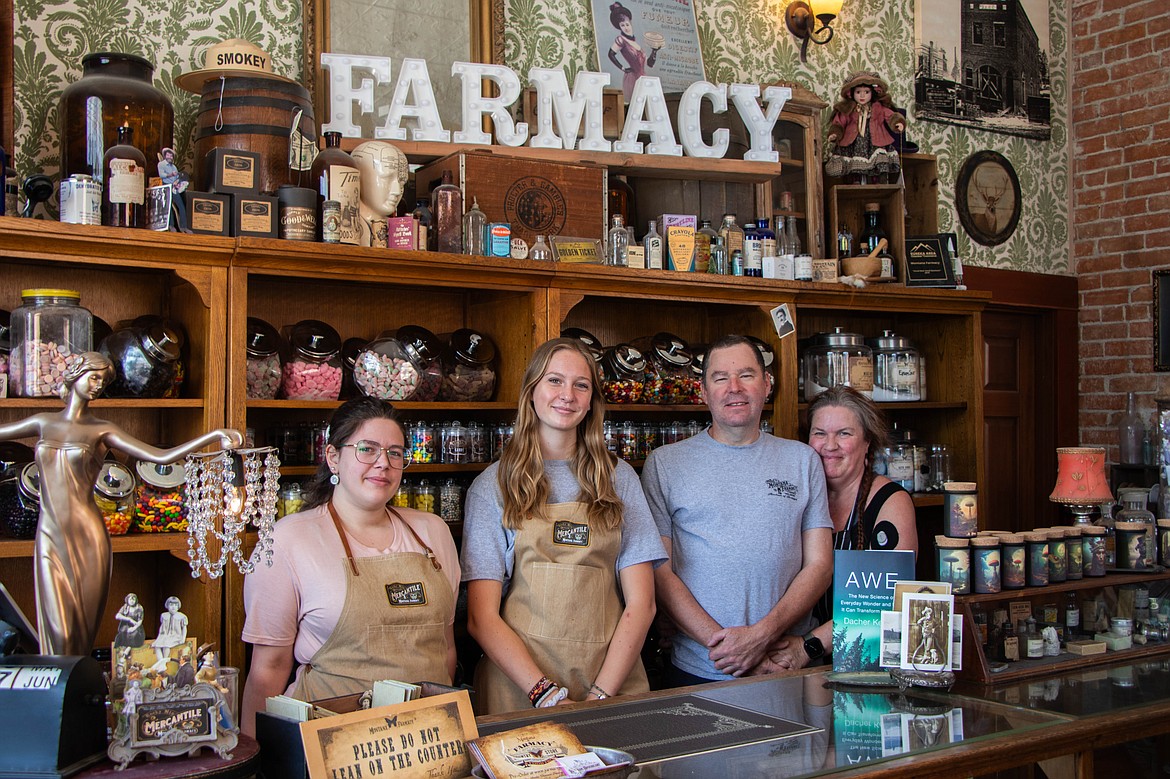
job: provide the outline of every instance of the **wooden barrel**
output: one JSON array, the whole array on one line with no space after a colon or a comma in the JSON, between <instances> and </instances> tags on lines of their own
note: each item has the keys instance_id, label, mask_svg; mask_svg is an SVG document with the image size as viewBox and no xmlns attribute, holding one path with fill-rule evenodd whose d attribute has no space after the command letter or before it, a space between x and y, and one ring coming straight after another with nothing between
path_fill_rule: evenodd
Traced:
<instances>
[{"instance_id":1,"label":"wooden barrel","mask_svg":"<svg viewBox=\"0 0 1170 779\"><path fill-rule=\"evenodd\" d=\"M298 183L297 171L288 169L289 137L296 111L304 110L298 127L306 143L315 142L317 138L313 107L307 90L299 84L271 79L248 77L228 77L223 83L218 79L208 80L203 88L197 121L194 160L196 188L206 192L210 184L204 162L207 153L216 148L253 151L261 154L260 175L260 191L274 193L281 184ZM301 186L307 185L309 173L306 169L301 175Z\"/></svg>"}]
</instances>

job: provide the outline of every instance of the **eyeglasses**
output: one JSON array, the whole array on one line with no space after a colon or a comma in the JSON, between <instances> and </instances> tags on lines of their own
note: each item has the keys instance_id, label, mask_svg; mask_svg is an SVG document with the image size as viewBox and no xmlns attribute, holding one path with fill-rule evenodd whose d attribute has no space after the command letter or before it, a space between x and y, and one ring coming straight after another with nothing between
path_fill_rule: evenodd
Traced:
<instances>
[{"instance_id":1,"label":"eyeglasses","mask_svg":"<svg viewBox=\"0 0 1170 779\"><path fill-rule=\"evenodd\" d=\"M353 448L358 462L369 465L376 464L384 452L391 468L401 470L407 468L411 461L406 452L398 448L383 447L374 442L364 440L355 443L342 445L342 448Z\"/></svg>"}]
</instances>

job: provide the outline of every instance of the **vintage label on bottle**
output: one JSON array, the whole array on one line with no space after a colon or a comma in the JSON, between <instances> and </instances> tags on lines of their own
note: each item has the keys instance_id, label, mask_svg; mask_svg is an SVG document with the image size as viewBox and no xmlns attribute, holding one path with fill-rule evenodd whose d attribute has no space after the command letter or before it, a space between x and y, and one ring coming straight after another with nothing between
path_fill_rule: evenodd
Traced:
<instances>
[{"instance_id":1,"label":"vintage label on bottle","mask_svg":"<svg viewBox=\"0 0 1170 779\"><path fill-rule=\"evenodd\" d=\"M859 392L870 393L873 389L873 363L871 357L859 356L848 358L849 385Z\"/></svg>"},{"instance_id":2,"label":"vintage label on bottle","mask_svg":"<svg viewBox=\"0 0 1170 779\"><path fill-rule=\"evenodd\" d=\"M110 162L110 175L107 184L110 203L121 204L131 203L140 205L145 203L145 171L134 159L113 158Z\"/></svg>"},{"instance_id":3,"label":"vintage label on bottle","mask_svg":"<svg viewBox=\"0 0 1170 779\"><path fill-rule=\"evenodd\" d=\"M359 205L360 185L360 172L353 167L341 165L329 165L329 193L327 199L337 201L340 205L339 242L343 244L360 245Z\"/></svg>"},{"instance_id":4,"label":"vintage label on bottle","mask_svg":"<svg viewBox=\"0 0 1170 779\"><path fill-rule=\"evenodd\" d=\"M662 269L663 265L662 246L662 242L661 237L657 236L645 238L645 267L652 269Z\"/></svg>"}]
</instances>

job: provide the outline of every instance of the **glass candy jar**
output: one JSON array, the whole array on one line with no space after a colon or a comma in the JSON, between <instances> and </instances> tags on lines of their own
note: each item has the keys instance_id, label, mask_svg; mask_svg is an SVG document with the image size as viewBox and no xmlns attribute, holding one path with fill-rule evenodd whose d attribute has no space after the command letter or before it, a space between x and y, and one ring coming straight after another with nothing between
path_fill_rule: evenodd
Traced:
<instances>
[{"instance_id":1,"label":"glass candy jar","mask_svg":"<svg viewBox=\"0 0 1170 779\"><path fill-rule=\"evenodd\" d=\"M290 357L283 367L282 391L286 398L292 400L338 400L341 388L341 362L340 357L341 339L337 332L326 323L315 320L304 320L293 326L289 333Z\"/></svg>"},{"instance_id":2,"label":"glass candy jar","mask_svg":"<svg viewBox=\"0 0 1170 779\"><path fill-rule=\"evenodd\" d=\"M648 339L637 339L632 345L647 355L642 402L663 405L691 404L701 397L700 387L694 383L693 375L690 369L692 357L689 347L684 340L670 333L661 332Z\"/></svg>"},{"instance_id":3,"label":"glass candy jar","mask_svg":"<svg viewBox=\"0 0 1170 779\"><path fill-rule=\"evenodd\" d=\"M281 359L282 339L275 327L263 320L253 317L247 317L246 365L246 399L274 400L282 383L282 368Z\"/></svg>"},{"instance_id":4,"label":"glass candy jar","mask_svg":"<svg viewBox=\"0 0 1170 779\"><path fill-rule=\"evenodd\" d=\"M435 334L425 328L415 325L399 327L394 336L406 347L412 349L421 362L420 376L417 388L412 400L416 402L428 402L437 400L441 392L443 377L443 369L441 357L443 350L442 342Z\"/></svg>"},{"instance_id":5,"label":"glass candy jar","mask_svg":"<svg viewBox=\"0 0 1170 779\"><path fill-rule=\"evenodd\" d=\"M35 536L39 514L40 488L39 471L35 463L25 463L8 466L0 477L0 532L9 537L19 539L30 539Z\"/></svg>"},{"instance_id":6,"label":"glass candy jar","mask_svg":"<svg viewBox=\"0 0 1170 779\"><path fill-rule=\"evenodd\" d=\"M380 337L365 346L355 357L353 372L354 383L358 390L368 397L392 401L410 400L418 387L422 362L412 348L406 347L395 338Z\"/></svg>"},{"instance_id":7,"label":"glass candy jar","mask_svg":"<svg viewBox=\"0 0 1170 779\"><path fill-rule=\"evenodd\" d=\"M103 463L94 487L94 500L102 515L106 528L110 535L122 535L128 532L132 524L135 505L135 479L131 471L125 466L116 462L108 461Z\"/></svg>"},{"instance_id":8,"label":"glass candy jar","mask_svg":"<svg viewBox=\"0 0 1170 779\"><path fill-rule=\"evenodd\" d=\"M21 292L22 305L13 311L11 317L11 338L12 346L9 374L10 395L20 397L58 397L61 389L63 374L77 356L92 349L92 314L80 304L80 295L77 291L58 289L26 289Z\"/></svg>"},{"instance_id":9,"label":"glass candy jar","mask_svg":"<svg viewBox=\"0 0 1170 779\"><path fill-rule=\"evenodd\" d=\"M496 346L486 335L470 329L460 329L452 333L443 357L444 371L441 400L459 402L479 402L490 401L495 390L496 374Z\"/></svg>"},{"instance_id":10,"label":"glass candy jar","mask_svg":"<svg viewBox=\"0 0 1170 779\"><path fill-rule=\"evenodd\" d=\"M563 338L571 338L581 342L599 368L599 373L601 370L601 362L604 354L604 350L599 339L584 329L572 327L563 329L559 336Z\"/></svg>"},{"instance_id":11,"label":"glass candy jar","mask_svg":"<svg viewBox=\"0 0 1170 779\"><path fill-rule=\"evenodd\" d=\"M187 529L187 522L184 495L186 473L182 463L162 464L142 460L136 463L135 469L140 483L137 488L134 521L135 531L144 533L181 532Z\"/></svg>"},{"instance_id":12,"label":"glass candy jar","mask_svg":"<svg viewBox=\"0 0 1170 779\"><path fill-rule=\"evenodd\" d=\"M646 359L640 350L628 344L618 344L606 351L603 357L603 392L607 403L622 404L638 403L642 401L646 366Z\"/></svg>"},{"instance_id":13,"label":"glass candy jar","mask_svg":"<svg viewBox=\"0 0 1170 779\"><path fill-rule=\"evenodd\" d=\"M74 173L89 174L100 180L102 176L102 163L106 150L117 143L117 128L127 124L135 128L135 144L146 157L148 177L159 175L157 168L161 150L173 146L174 111L170 98L153 84L154 66L147 60L134 54L102 52L86 54L82 59L82 76L64 89L60 97L58 123L61 129L60 168L62 179Z\"/></svg>"},{"instance_id":14,"label":"glass candy jar","mask_svg":"<svg viewBox=\"0 0 1170 779\"><path fill-rule=\"evenodd\" d=\"M873 400L882 402L917 401L921 399L919 371L920 361L919 352L908 338L896 335L892 330L884 330L881 337L867 340L867 344L872 348L873 364Z\"/></svg>"},{"instance_id":15,"label":"glass candy jar","mask_svg":"<svg viewBox=\"0 0 1170 779\"><path fill-rule=\"evenodd\" d=\"M343 342L341 350L342 376L342 384L340 399L345 400L352 399L360 394L354 383L354 368L358 355L370 341L360 337L350 337Z\"/></svg>"},{"instance_id":16,"label":"glass candy jar","mask_svg":"<svg viewBox=\"0 0 1170 779\"><path fill-rule=\"evenodd\" d=\"M302 510L305 500L302 488L300 483L294 481L283 485L279 493L278 508L278 516L282 517L296 513Z\"/></svg>"},{"instance_id":17,"label":"glass candy jar","mask_svg":"<svg viewBox=\"0 0 1170 779\"><path fill-rule=\"evenodd\" d=\"M411 503L411 508L428 513L436 514L437 504L437 489L426 479L422 479L412 492Z\"/></svg>"},{"instance_id":18,"label":"glass candy jar","mask_svg":"<svg viewBox=\"0 0 1170 779\"><path fill-rule=\"evenodd\" d=\"M11 332L10 323L11 319L10 312L5 310L0 310L0 375L8 375L9 358L11 347Z\"/></svg>"},{"instance_id":19,"label":"glass candy jar","mask_svg":"<svg viewBox=\"0 0 1170 779\"><path fill-rule=\"evenodd\" d=\"M447 478L439 490L439 505L440 517L449 524L462 522L463 516L463 488L452 478Z\"/></svg>"},{"instance_id":20,"label":"glass candy jar","mask_svg":"<svg viewBox=\"0 0 1170 779\"><path fill-rule=\"evenodd\" d=\"M463 464L473 462L470 458L471 451L469 439L469 430L457 421L443 424L441 432L440 462L447 464Z\"/></svg>"},{"instance_id":21,"label":"glass candy jar","mask_svg":"<svg viewBox=\"0 0 1170 779\"><path fill-rule=\"evenodd\" d=\"M832 333L820 333L814 336L812 344L807 349L804 361L804 399L811 402L820 393L836 385L847 385L869 397L873 395L873 361L871 349L865 345L861 336L857 334L844 332L841 327L835 327Z\"/></svg>"},{"instance_id":22,"label":"glass candy jar","mask_svg":"<svg viewBox=\"0 0 1170 779\"><path fill-rule=\"evenodd\" d=\"M161 398L173 384L176 364L180 354L179 337L176 331L161 320L156 320L145 328L132 327L117 329L102 342L98 350L113 363L116 375L104 394L110 397L146 398Z\"/></svg>"}]
</instances>

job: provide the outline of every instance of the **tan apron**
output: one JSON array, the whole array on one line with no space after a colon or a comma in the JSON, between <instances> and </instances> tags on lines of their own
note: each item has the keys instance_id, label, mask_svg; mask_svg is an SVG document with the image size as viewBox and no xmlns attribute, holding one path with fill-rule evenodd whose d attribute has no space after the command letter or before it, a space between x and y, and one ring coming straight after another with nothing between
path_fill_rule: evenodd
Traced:
<instances>
[{"instance_id":1,"label":"tan apron","mask_svg":"<svg viewBox=\"0 0 1170 779\"><path fill-rule=\"evenodd\" d=\"M621 527L610 530L589 525L585 503L574 502L547 505L544 516L527 519L516 533L513 573L510 588L502 606L502 618L521 638L534 662L555 682L568 688L570 699L584 700L601 667L624 609L618 595L618 582L615 567L621 544ZM521 690L486 656L477 667L475 687L482 712L492 714L531 708L526 690ZM645 669L638 659L621 689L607 691L614 695L649 691Z\"/></svg>"},{"instance_id":2,"label":"tan apron","mask_svg":"<svg viewBox=\"0 0 1170 779\"><path fill-rule=\"evenodd\" d=\"M410 551L355 559L332 504L329 508L346 553L346 593L342 613L331 635L310 660L293 693L297 699L309 701L357 693L371 688L373 680L390 679L407 682L432 681L450 685L446 631L448 619L454 609L454 596L434 554L396 511L394 516L426 551L426 555Z\"/></svg>"}]
</instances>

